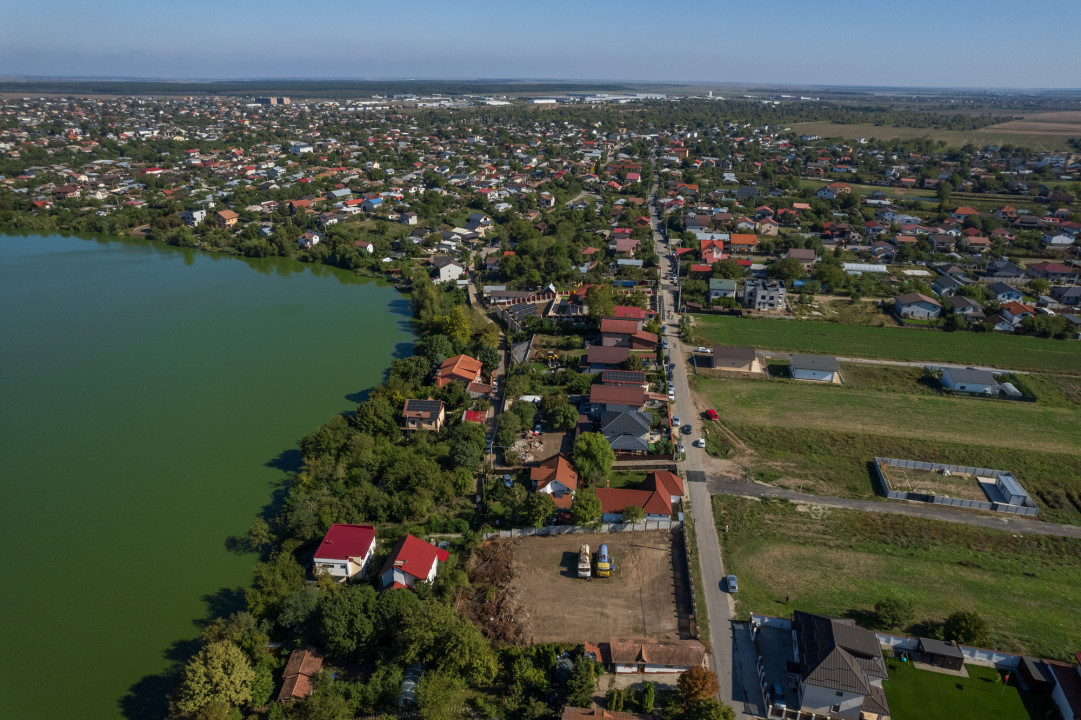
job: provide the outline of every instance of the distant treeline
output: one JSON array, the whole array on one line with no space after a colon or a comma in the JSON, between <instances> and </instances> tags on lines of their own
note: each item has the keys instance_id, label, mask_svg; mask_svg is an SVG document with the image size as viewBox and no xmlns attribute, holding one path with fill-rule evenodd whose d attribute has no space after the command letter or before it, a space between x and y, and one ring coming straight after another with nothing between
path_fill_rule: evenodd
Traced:
<instances>
[{"instance_id":1,"label":"distant treeline","mask_svg":"<svg viewBox=\"0 0 1081 720\"><path fill-rule=\"evenodd\" d=\"M40 80L0 82L0 92L30 95L173 95L248 96L286 96L298 98L348 98L398 94L491 95L495 94L589 92L612 91L629 92L634 88L625 84L570 83L562 82L460 81L353 81L323 80L315 81L293 80L199 82L128 81L101 80L55 81Z\"/></svg>"}]
</instances>

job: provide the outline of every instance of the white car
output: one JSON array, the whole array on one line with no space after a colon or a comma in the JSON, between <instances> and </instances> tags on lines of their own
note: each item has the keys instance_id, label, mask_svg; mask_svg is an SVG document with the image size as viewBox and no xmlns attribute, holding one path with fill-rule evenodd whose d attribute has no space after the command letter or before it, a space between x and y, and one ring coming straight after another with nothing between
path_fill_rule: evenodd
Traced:
<instances>
[{"instance_id":1,"label":"white car","mask_svg":"<svg viewBox=\"0 0 1081 720\"><path fill-rule=\"evenodd\" d=\"M701 346L696 349L696 352L702 353L706 353L708 354L712 352L711 349L705 348L707 347L701 347Z\"/></svg>"},{"instance_id":2,"label":"white car","mask_svg":"<svg viewBox=\"0 0 1081 720\"><path fill-rule=\"evenodd\" d=\"M704 438L700 438L694 442L694 447L705 448L706 446L706 442Z\"/></svg>"}]
</instances>

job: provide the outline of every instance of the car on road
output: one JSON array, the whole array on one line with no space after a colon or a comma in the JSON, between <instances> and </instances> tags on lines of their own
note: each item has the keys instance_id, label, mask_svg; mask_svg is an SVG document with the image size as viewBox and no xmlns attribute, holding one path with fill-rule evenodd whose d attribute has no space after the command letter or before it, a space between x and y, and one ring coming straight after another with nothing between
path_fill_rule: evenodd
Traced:
<instances>
[{"instance_id":1,"label":"car on road","mask_svg":"<svg viewBox=\"0 0 1081 720\"><path fill-rule=\"evenodd\" d=\"M694 443L694 447L705 448L706 446L706 442L704 438L698 438Z\"/></svg>"},{"instance_id":2,"label":"car on road","mask_svg":"<svg viewBox=\"0 0 1081 720\"><path fill-rule=\"evenodd\" d=\"M683 453L685 452L685 448L684 444L681 439L678 444L678 452L682 454Z\"/></svg>"},{"instance_id":3,"label":"car on road","mask_svg":"<svg viewBox=\"0 0 1081 720\"><path fill-rule=\"evenodd\" d=\"M676 415L672 417L672 426L677 428L680 424L680 420L678 415Z\"/></svg>"},{"instance_id":4,"label":"car on road","mask_svg":"<svg viewBox=\"0 0 1081 720\"><path fill-rule=\"evenodd\" d=\"M705 418L709 420L717 420L719 417L718 413L712 409L707 409L704 413Z\"/></svg>"},{"instance_id":5,"label":"car on road","mask_svg":"<svg viewBox=\"0 0 1081 720\"><path fill-rule=\"evenodd\" d=\"M667 338L662 339L662 345L663 349L667 350L669 347L669 343Z\"/></svg>"},{"instance_id":6,"label":"car on road","mask_svg":"<svg viewBox=\"0 0 1081 720\"><path fill-rule=\"evenodd\" d=\"M670 402L674 402L675 400L674 392L670 390L668 394L668 401Z\"/></svg>"},{"instance_id":7,"label":"car on road","mask_svg":"<svg viewBox=\"0 0 1081 720\"><path fill-rule=\"evenodd\" d=\"M729 593L734 593L738 591L738 582L737 577L733 574L731 574L726 577L726 583L727 589Z\"/></svg>"},{"instance_id":8,"label":"car on road","mask_svg":"<svg viewBox=\"0 0 1081 720\"><path fill-rule=\"evenodd\" d=\"M712 352L711 350L705 347L697 346L696 352L702 353L706 353L708 354Z\"/></svg>"},{"instance_id":9,"label":"car on road","mask_svg":"<svg viewBox=\"0 0 1081 720\"><path fill-rule=\"evenodd\" d=\"M682 433L687 435L691 434L692 430L691 424L687 424L682 427L681 431Z\"/></svg>"}]
</instances>

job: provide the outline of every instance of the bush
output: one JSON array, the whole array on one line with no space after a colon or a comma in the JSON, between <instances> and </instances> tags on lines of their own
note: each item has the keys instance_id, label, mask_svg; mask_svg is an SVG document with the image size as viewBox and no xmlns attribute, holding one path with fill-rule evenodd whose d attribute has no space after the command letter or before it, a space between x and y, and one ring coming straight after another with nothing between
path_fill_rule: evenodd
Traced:
<instances>
[{"instance_id":1,"label":"bush","mask_svg":"<svg viewBox=\"0 0 1081 720\"><path fill-rule=\"evenodd\" d=\"M888 598L875 603L875 612L879 625L885 629L902 629L906 627L913 621L915 612L914 604L910 601L902 600L895 598Z\"/></svg>"}]
</instances>

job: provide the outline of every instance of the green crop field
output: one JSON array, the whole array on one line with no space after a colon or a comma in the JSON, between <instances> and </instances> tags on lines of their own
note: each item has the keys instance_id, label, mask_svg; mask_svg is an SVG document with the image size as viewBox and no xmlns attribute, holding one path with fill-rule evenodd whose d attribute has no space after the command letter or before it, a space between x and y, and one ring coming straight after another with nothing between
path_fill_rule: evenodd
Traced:
<instances>
[{"instance_id":1,"label":"green crop field","mask_svg":"<svg viewBox=\"0 0 1081 720\"><path fill-rule=\"evenodd\" d=\"M725 425L748 445L754 454L743 460L760 479L803 491L846 497L873 498L876 490L870 464L875 455L1010 470L1018 477L1040 508L1040 517L1051 522L1081 523L1081 406L1075 396L1081 389L1066 376L1025 375L1025 382L1040 400L1035 403L945 395L917 368L844 363L841 367L846 386L785 380L743 379L693 376L694 390L719 413Z\"/></svg>"},{"instance_id":2,"label":"green crop field","mask_svg":"<svg viewBox=\"0 0 1081 720\"><path fill-rule=\"evenodd\" d=\"M910 517L796 505L783 500L717 496L713 498L715 524L730 531L719 533L727 571L738 575L737 612L742 618L753 612L771 615L788 615L792 609L854 619L865 627L875 627L874 604L885 597L906 600L914 605L913 625L898 630L923 634L957 610L977 611L988 623L991 648L1064 660L1075 650L1075 638L1081 637L1081 613L1076 612L1076 598L1081 596L1081 540L1039 536L1019 536L999 531Z\"/></svg>"},{"instance_id":3,"label":"green crop field","mask_svg":"<svg viewBox=\"0 0 1081 720\"><path fill-rule=\"evenodd\" d=\"M824 138L839 137L850 139L861 137L883 140L899 139L906 140L925 137L946 142L949 147L961 147L969 142L980 147L990 145L1008 145L1022 146L1037 151L1056 151L1069 150L1068 140L1071 134L1054 134L1007 131L990 128L974 130L942 130L930 128L920 128L880 126L868 123L858 124L840 124L827 121L792 124L792 130L800 135L817 134ZM1081 135L1080 131L1075 136Z\"/></svg>"},{"instance_id":4,"label":"green crop field","mask_svg":"<svg viewBox=\"0 0 1081 720\"><path fill-rule=\"evenodd\" d=\"M1012 673L1008 685L1003 686L1003 674L994 668L971 665L966 666L969 677L965 678L915 668L912 663L890 658L887 662L889 678L883 682L892 717L898 720L983 720L990 717L999 720L1026 720L1030 717L1019 689L1016 673Z\"/></svg>"},{"instance_id":5,"label":"green crop field","mask_svg":"<svg viewBox=\"0 0 1081 720\"><path fill-rule=\"evenodd\" d=\"M695 332L708 344L747 346L763 349L900 361L945 362L981 365L1027 371L1081 375L1081 342L989 333L951 332L895 327L872 327L799 320L695 316Z\"/></svg>"}]
</instances>

